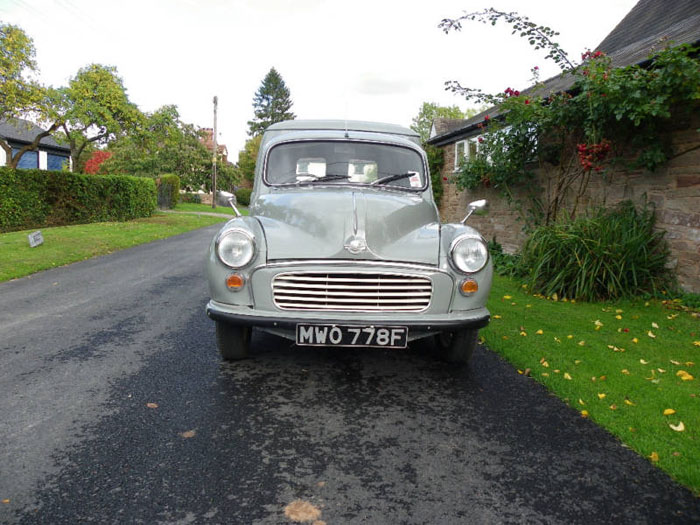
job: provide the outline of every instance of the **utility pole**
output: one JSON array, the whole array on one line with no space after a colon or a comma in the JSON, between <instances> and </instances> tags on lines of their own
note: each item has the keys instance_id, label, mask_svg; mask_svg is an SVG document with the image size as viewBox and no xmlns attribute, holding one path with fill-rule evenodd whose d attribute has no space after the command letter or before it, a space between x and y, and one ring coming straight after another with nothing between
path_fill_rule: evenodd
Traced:
<instances>
[{"instance_id":1,"label":"utility pole","mask_svg":"<svg viewBox=\"0 0 700 525\"><path fill-rule=\"evenodd\" d=\"M217 191L217 155L218 151L217 140L217 118L218 96L213 96L214 114L213 137L213 162L212 185L213 189L212 208L216 209Z\"/></svg>"}]
</instances>

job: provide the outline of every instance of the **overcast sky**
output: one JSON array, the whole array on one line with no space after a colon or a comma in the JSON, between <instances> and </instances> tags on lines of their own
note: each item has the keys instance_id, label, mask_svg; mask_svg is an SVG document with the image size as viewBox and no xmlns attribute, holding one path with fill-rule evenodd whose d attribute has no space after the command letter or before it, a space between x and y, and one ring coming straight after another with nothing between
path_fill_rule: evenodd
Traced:
<instances>
[{"instance_id":1,"label":"overcast sky","mask_svg":"<svg viewBox=\"0 0 700 525\"><path fill-rule=\"evenodd\" d=\"M512 35L503 23L493 27L466 21L463 31L446 35L437 27L441 19L491 7L506 11L517 11L561 32L560 44L577 60L584 49L595 47L635 4L637 0L589 0L582 2L559 0L502 1L445 0L0 0L0 21L21 26L35 42L41 82L55 86L65 85L80 67L93 63L116 66L132 101L149 113L165 104L177 104L183 120L201 127L213 127L213 95L219 96L218 141L227 145L234 162L247 137L247 121L253 117L252 97L271 66L279 71L291 92L296 118L341 118L384 121L408 126L424 101L468 107L464 100L444 91L444 81L453 80L491 92L528 87L531 67L539 66L544 78L556 74L558 67L544 61L544 53L532 51L526 41Z\"/></svg>"}]
</instances>

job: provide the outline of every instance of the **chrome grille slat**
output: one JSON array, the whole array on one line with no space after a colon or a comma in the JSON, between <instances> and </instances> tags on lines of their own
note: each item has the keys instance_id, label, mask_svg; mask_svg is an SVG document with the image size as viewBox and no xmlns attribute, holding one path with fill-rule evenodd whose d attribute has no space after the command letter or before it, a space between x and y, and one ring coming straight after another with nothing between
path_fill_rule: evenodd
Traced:
<instances>
[{"instance_id":1,"label":"chrome grille slat","mask_svg":"<svg viewBox=\"0 0 700 525\"><path fill-rule=\"evenodd\" d=\"M275 305L281 309L290 310L318 311L375 312L410 311L419 312L428 308L432 295L432 281L427 277L390 273L359 273L330 271L332 272L303 272L278 274L273 280L273 296Z\"/></svg>"}]
</instances>

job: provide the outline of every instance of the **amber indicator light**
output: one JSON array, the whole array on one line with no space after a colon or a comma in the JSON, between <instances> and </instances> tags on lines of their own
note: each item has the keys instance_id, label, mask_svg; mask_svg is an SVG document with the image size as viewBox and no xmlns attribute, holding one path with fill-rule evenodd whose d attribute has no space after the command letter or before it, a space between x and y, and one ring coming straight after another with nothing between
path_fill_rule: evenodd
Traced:
<instances>
[{"instance_id":1,"label":"amber indicator light","mask_svg":"<svg viewBox=\"0 0 700 525\"><path fill-rule=\"evenodd\" d=\"M461 292L464 294L472 294L478 291L478 283L471 279L465 279L461 284Z\"/></svg>"},{"instance_id":2,"label":"amber indicator light","mask_svg":"<svg viewBox=\"0 0 700 525\"><path fill-rule=\"evenodd\" d=\"M238 274L231 274L226 280L227 287L230 289L237 290L243 287L244 283L244 280L242 276Z\"/></svg>"}]
</instances>

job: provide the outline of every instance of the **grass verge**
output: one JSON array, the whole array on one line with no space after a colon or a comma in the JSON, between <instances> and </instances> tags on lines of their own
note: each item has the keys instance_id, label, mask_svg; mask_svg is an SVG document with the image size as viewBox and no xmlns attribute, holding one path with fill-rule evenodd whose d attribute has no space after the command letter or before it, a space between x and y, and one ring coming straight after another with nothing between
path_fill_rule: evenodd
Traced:
<instances>
[{"instance_id":1,"label":"grass verge","mask_svg":"<svg viewBox=\"0 0 700 525\"><path fill-rule=\"evenodd\" d=\"M235 213L230 206L217 206L215 209L210 206L212 205L193 203L178 203L174 208L175 211L197 212L210 213L212 212L219 213L235 216ZM242 215L248 215L248 211L246 207L242 206L237 206Z\"/></svg>"},{"instance_id":2,"label":"grass verge","mask_svg":"<svg viewBox=\"0 0 700 525\"><path fill-rule=\"evenodd\" d=\"M45 243L35 248L29 248L27 236L31 231L22 231L0 234L0 282L25 276L43 270L64 265L122 249L183 233L198 228L227 220L219 217L178 214L157 213L153 217L124 222L110 222L47 228L41 229Z\"/></svg>"},{"instance_id":3,"label":"grass verge","mask_svg":"<svg viewBox=\"0 0 700 525\"><path fill-rule=\"evenodd\" d=\"M700 368L700 323L697 313L680 310L673 301L619 301L612 303L584 303L533 296L513 280L495 275L489 306L493 321L481 333L488 347L500 354L513 364L521 374L526 374L542 384L576 410L605 428L631 448L657 465L678 481L700 494Z\"/></svg>"}]
</instances>

